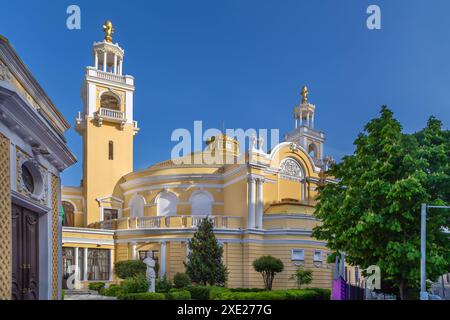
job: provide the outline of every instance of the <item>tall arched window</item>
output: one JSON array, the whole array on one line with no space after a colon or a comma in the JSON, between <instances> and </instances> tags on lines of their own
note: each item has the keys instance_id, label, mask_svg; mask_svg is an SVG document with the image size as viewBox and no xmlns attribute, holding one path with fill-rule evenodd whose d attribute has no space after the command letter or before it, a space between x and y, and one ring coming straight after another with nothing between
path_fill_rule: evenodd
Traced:
<instances>
[{"instance_id":1,"label":"tall arched window","mask_svg":"<svg viewBox=\"0 0 450 320\"><path fill-rule=\"evenodd\" d=\"M142 217L144 216L144 212L145 200L142 196L138 195L137 195L135 196L134 196L130 203L129 208L130 206L130 217L135 218Z\"/></svg>"},{"instance_id":2,"label":"tall arched window","mask_svg":"<svg viewBox=\"0 0 450 320\"><path fill-rule=\"evenodd\" d=\"M318 149L316 144L312 143L311 143L308 148L308 152L310 156L314 159L316 159L318 156Z\"/></svg>"},{"instance_id":3,"label":"tall arched window","mask_svg":"<svg viewBox=\"0 0 450 320\"><path fill-rule=\"evenodd\" d=\"M63 200L62 204L64 212L64 217L63 226L72 227L74 226L74 213L75 209L73 205L70 202L64 201Z\"/></svg>"},{"instance_id":4,"label":"tall arched window","mask_svg":"<svg viewBox=\"0 0 450 320\"><path fill-rule=\"evenodd\" d=\"M176 215L177 212L178 198L174 193L167 191L163 191L158 195L156 200L157 206L157 215L160 216L165 216Z\"/></svg>"},{"instance_id":5,"label":"tall arched window","mask_svg":"<svg viewBox=\"0 0 450 320\"><path fill-rule=\"evenodd\" d=\"M114 110L120 111L120 105L119 98L110 92L105 92L107 93L102 94L100 100L100 107Z\"/></svg>"},{"instance_id":6,"label":"tall arched window","mask_svg":"<svg viewBox=\"0 0 450 320\"><path fill-rule=\"evenodd\" d=\"M211 215L212 211L212 205L214 201L213 197L212 196L209 192L203 190L199 190L194 192L191 196L189 201L191 205L191 211L192 215Z\"/></svg>"}]
</instances>

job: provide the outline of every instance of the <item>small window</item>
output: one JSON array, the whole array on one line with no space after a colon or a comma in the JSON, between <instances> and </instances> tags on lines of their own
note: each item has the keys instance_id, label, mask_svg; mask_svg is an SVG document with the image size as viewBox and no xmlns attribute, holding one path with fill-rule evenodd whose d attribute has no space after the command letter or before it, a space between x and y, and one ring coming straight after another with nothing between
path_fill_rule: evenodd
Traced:
<instances>
[{"instance_id":1,"label":"small window","mask_svg":"<svg viewBox=\"0 0 450 320\"><path fill-rule=\"evenodd\" d=\"M34 193L35 186L34 185L34 179L30 171L26 165L22 165L22 179L26 189L31 193Z\"/></svg>"},{"instance_id":2,"label":"small window","mask_svg":"<svg viewBox=\"0 0 450 320\"><path fill-rule=\"evenodd\" d=\"M291 256L291 260L294 261L304 261L304 250L302 249L292 249Z\"/></svg>"},{"instance_id":3,"label":"small window","mask_svg":"<svg viewBox=\"0 0 450 320\"><path fill-rule=\"evenodd\" d=\"M322 262L322 251L318 250L314 251L314 262Z\"/></svg>"},{"instance_id":4,"label":"small window","mask_svg":"<svg viewBox=\"0 0 450 320\"><path fill-rule=\"evenodd\" d=\"M116 219L118 218L118 210L116 209L110 209L104 208L103 211L103 221L106 221Z\"/></svg>"},{"instance_id":5,"label":"small window","mask_svg":"<svg viewBox=\"0 0 450 320\"><path fill-rule=\"evenodd\" d=\"M113 141L109 141L108 148L108 158L109 160L113 160L114 158L114 145Z\"/></svg>"}]
</instances>

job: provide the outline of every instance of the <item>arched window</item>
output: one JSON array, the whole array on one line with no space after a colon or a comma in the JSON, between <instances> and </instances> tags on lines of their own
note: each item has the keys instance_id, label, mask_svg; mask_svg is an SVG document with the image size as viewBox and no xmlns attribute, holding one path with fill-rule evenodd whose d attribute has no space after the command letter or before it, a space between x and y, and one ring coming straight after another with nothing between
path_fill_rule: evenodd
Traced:
<instances>
[{"instance_id":1,"label":"arched window","mask_svg":"<svg viewBox=\"0 0 450 320\"><path fill-rule=\"evenodd\" d=\"M144 212L145 200L142 196L138 195L137 195L135 196L134 196L130 203L129 208L130 206L130 217L135 218L142 217L144 216Z\"/></svg>"},{"instance_id":2,"label":"arched window","mask_svg":"<svg viewBox=\"0 0 450 320\"><path fill-rule=\"evenodd\" d=\"M310 156L314 159L316 159L318 156L318 149L316 145L317 144L311 143L308 148L308 152Z\"/></svg>"},{"instance_id":3,"label":"arched window","mask_svg":"<svg viewBox=\"0 0 450 320\"><path fill-rule=\"evenodd\" d=\"M109 92L105 92L107 93L102 94L100 101L100 107L114 110L120 111L120 105L119 98L117 97L113 94Z\"/></svg>"},{"instance_id":4,"label":"arched window","mask_svg":"<svg viewBox=\"0 0 450 320\"><path fill-rule=\"evenodd\" d=\"M63 226L72 227L74 226L74 213L75 209L73 205L69 202L65 201L63 201L62 204L64 212L64 217Z\"/></svg>"},{"instance_id":5,"label":"arched window","mask_svg":"<svg viewBox=\"0 0 450 320\"><path fill-rule=\"evenodd\" d=\"M192 215L211 215L212 211L212 205L214 201L213 197L212 196L209 192L203 190L199 190L194 192L191 196L189 201L191 205L191 211Z\"/></svg>"},{"instance_id":6,"label":"arched window","mask_svg":"<svg viewBox=\"0 0 450 320\"><path fill-rule=\"evenodd\" d=\"M165 216L176 215L178 202L178 198L174 193L166 191L163 191L158 195L156 200L157 206L157 215L160 216Z\"/></svg>"}]
</instances>

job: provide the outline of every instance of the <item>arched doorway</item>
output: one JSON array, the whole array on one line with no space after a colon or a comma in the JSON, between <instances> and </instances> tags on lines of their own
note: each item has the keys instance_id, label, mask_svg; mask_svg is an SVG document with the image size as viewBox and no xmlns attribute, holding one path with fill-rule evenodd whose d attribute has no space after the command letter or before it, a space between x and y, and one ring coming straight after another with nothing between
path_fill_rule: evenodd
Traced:
<instances>
[{"instance_id":1,"label":"arched doorway","mask_svg":"<svg viewBox=\"0 0 450 320\"><path fill-rule=\"evenodd\" d=\"M75 210L74 205L67 201L63 201L62 203L64 214L63 226L68 227L74 227L75 225L75 220L74 222L75 217L74 214Z\"/></svg>"}]
</instances>

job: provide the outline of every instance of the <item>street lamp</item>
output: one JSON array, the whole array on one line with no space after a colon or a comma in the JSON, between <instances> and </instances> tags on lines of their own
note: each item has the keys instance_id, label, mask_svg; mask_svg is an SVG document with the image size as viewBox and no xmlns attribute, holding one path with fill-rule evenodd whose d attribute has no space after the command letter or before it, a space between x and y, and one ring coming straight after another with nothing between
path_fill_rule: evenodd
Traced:
<instances>
[{"instance_id":1,"label":"street lamp","mask_svg":"<svg viewBox=\"0 0 450 320\"><path fill-rule=\"evenodd\" d=\"M421 283L420 296L420 300L428 300L428 294L426 290L426 222L427 208L450 209L450 206L427 205L424 202L421 206L421 260L420 273Z\"/></svg>"}]
</instances>

